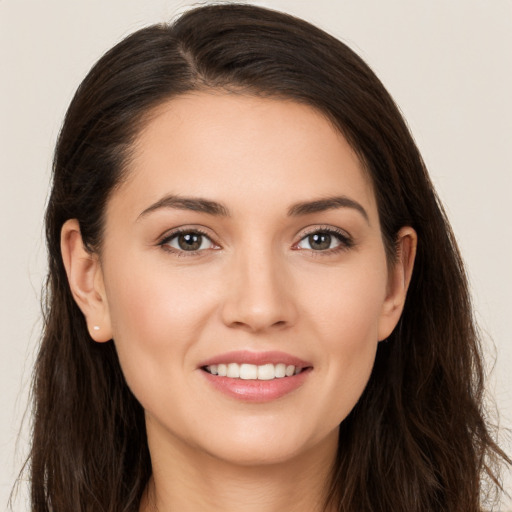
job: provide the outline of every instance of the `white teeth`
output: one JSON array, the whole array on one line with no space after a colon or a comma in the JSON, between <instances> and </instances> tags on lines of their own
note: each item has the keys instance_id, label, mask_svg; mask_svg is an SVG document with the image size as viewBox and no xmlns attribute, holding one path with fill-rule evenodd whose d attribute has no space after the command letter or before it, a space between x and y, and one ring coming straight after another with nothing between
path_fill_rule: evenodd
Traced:
<instances>
[{"instance_id":1,"label":"white teeth","mask_svg":"<svg viewBox=\"0 0 512 512\"><path fill-rule=\"evenodd\" d=\"M211 365L206 367L206 370L213 375L223 376L230 378L239 378L245 380L271 380L278 378L290 377L299 374L303 369L292 365L287 365L283 363L275 364L265 364L260 366L249 364L244 364L230 363L226 364Z\"/></svg>"},{"instance_id":2,"label":"white teeth","mask_svg":"<svg viewBox=\"0 0 512 512\"><path fill-rule=\"evenodd\" d=\"M275 366L275 377L277 378L281 378L286 376L286 365L281 363Z\"/></svg>"},{"instance_id":3,"label":"white teeth","mask_svg":"<svg viewBox=\"0 0 512 512\"><path fill-rule=\"evenodd\" d=\"M271 380L275 378L276 376L275 368L273 364L265 364L267 365L258 366L257 369L257 378L260 380Z\"/></svg>"},{"instance_id":4,"label":"white teeth","mask_svg":"<svg viewBox=\"0 0 512 512\"><path fill-rule=\"evenodd\" d=\"M239 378L240 376L240 366L236 363L231 363L227 365L227 375L225 376L232 378Z\"/></svg>"},{"instance_id":5,"label":"white teeth","mask_svg":"<svg viewBox=\"0 0 512 512\"><path fill-rule=\"evenodd\" d=\"M258 378L258 367L254 365L248 364L243 364L241 365L240 366L240 378L246 380L253 380Z\"/></svg>"}]
</instances>

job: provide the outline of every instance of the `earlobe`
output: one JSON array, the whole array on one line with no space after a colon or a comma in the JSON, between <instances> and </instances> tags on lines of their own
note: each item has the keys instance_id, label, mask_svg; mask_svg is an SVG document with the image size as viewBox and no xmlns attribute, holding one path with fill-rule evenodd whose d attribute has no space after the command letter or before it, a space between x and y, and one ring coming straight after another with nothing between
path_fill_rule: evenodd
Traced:
<instances>
[{"instance_id":1,"label":"earlobe","mask_svg":"<svg viewBox=\"0 0 512 512\"><path fill-rule=\"evenodd\" d=\"M390 270L389 274L387 295L384 303L379 325L378 339L381 341L387 338L398 323L404 307L408 288L412 277L417 245L417 235L414 229L408 226L402 228L398 233L396 247L397 253L395 262Z\"/></svg>"},{"instance_id":2,"label":"earlobe","mask_svg":"<svg viewBox=\"0 0 512 512\"><path fill-rule=\"evenodd\" d=\"M103 274L98 256L85 248L83 242L78 221L74 218L64 222L61 232L61 252L71 292L75 301L85 317L91 338L97 342L109 341L112 337L112 333L109 310L103 280Z\"/></svg>"}]
</instances>

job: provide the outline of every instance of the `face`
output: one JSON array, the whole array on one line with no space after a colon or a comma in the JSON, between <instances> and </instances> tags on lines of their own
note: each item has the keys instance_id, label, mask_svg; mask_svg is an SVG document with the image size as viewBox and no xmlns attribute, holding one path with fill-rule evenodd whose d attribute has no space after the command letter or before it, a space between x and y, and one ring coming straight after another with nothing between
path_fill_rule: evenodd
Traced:
<instances>
[{"instance_id":1,"label":"face","mask_svg":"<svg viewBox=\"0 0 512 512\"><path fill-rule=\"evenodd\" d=\"M347 142L322 115L309 107L286 101L205 92L182 96L160 106L139 136L125 182L113 194L108 205L101 268L105 312L104 320L110 327L128 385L145 409L150 446L185 447L198 454L243 464L268 463L292 459L309 450L336 449L338 427L360 397L370 375L378 343L389 334L398 320L396 276L388 269L372 185Z\"/></svg>"}]
</instances>

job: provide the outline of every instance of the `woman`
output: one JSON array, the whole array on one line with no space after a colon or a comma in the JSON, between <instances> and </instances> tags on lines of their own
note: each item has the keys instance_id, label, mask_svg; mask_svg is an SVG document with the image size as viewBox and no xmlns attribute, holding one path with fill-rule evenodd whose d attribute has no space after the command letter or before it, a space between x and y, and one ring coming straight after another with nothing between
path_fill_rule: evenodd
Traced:
<instances>
[{"instance_id":1,"label":"woman","mask_svg":"<svg viewBox=\"0 0 512 512\"><path fill-rule=\"evenodd\" d=\"M190 10L171 26L153 26L134 33L107 53L84 79L68 111L55 154L53 186L46 217L50 261L46 322L34 382L35 416L31 461L33 510L38 511L267 510L314 511L481 511L482 481L496 482L499 459L510 461L491 438L482 411L483 372L464 271L453 237L418 151L393 101L368 67L348 47L307 23L280 13L245 5L223 5Z\"/></svg>"}]
</instances>

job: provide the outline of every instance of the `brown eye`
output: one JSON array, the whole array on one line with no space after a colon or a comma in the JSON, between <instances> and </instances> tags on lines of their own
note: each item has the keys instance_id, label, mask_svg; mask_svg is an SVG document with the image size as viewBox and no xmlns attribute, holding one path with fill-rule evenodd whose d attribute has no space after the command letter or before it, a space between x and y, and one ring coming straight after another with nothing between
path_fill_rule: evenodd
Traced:
<instances>
[{"instance_id":1,"label":"brown eye","mask_svg":"<svg viewBox=\"0 0 512 512\"><path fill-rule=\"evenodd\" d=\"M201 248L203 236L195 233L188 233L186 234L182 234L178 236L177 240L179 248L186 251L195 251Z\"/></svg>"},{"instance_id":2,"label":"brown eye","mask_svg":"<svg viewBox=\"0 0 512 512\"><path fill-rule=\"evenodd\" d=\"M295 247L302 250L305 249L317 252L325 252L327 253L332 252L338 249L350 249L353 245L353 241L349 236L342 232L338 232L338 230L330 229L319 229L319 230L311 233L303 237Z\"/></svg>"},{"instance_id":3,"label":"brown eye","mask_svg":"<svg viewBox=\"0 0 512 512\"><path fill-rule=\"evenodd\" d=\"M161 244L163 246L167 246L177 251L192 252L215 248L215 244L205 235L199 232L193 231L176 233L165 239Z\"/></svg>"},{"instance_id":4,"label":"brown eye","mask_svg":"<svg viewBox=\"0 0 512 512\"><path fill-rule=\"evenodd\" d=\"M308 236L309 247L314 250L325 250L331 248L332 236L327 233L316 233Z\"/></svg>"}]
</instances>

